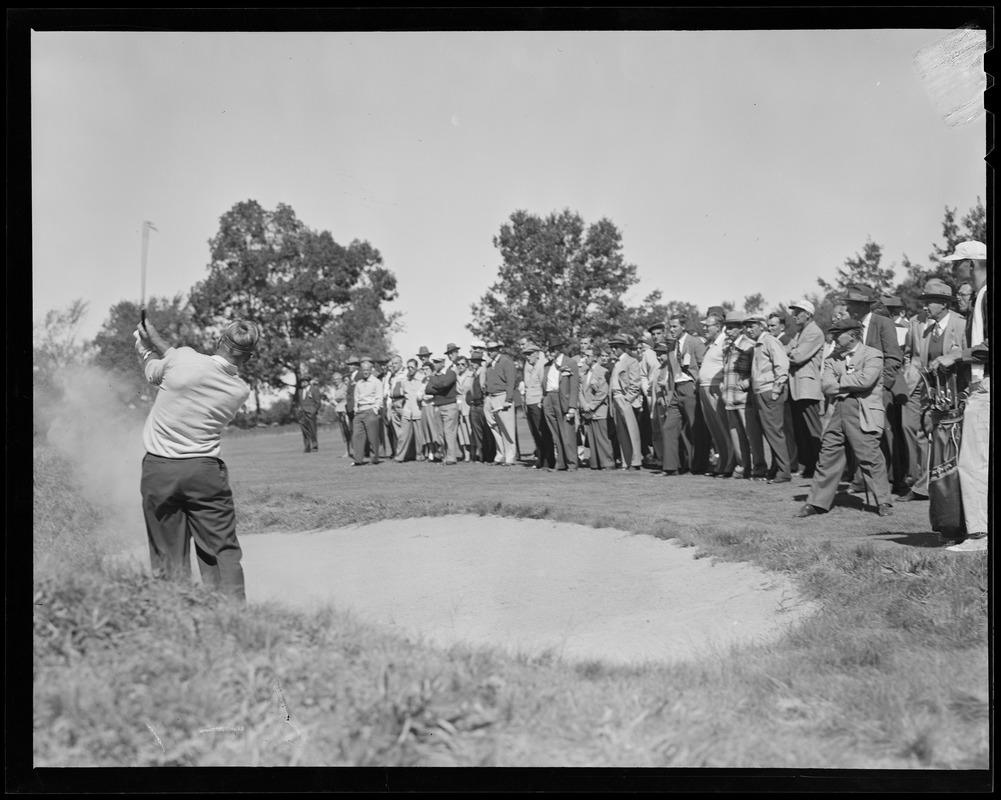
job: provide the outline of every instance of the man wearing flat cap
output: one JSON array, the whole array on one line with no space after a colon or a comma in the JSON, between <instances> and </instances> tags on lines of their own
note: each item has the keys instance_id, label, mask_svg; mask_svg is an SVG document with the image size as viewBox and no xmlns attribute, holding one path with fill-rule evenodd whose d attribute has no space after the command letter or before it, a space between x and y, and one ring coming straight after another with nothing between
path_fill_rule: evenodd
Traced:
<instances>
[{"instance_id":1,"label":"man wearing flat cap","mask_svg":"<svg viewBox=\"0 0 1001 800\"><path fill-rule=\"evenodd\" d=\"M496 453L492 464L500 466L513 466L517 464L517 450L515 426L515 396L518 379L516 367L511 359L501 352L501 344L495 340L486 343L487 358L484 379L484 413L496 445Z\"/></svg>"},{"instance_id":2,"label":"man wearing flat cap","mask_svg":"<svg viewBox=\"0 0 1001 800\"><path fill-rule=\"evenodd\" d=\"M881 383L884 409L888 409L894 401L894 390L897 377L903 362L903 353L898 341L895 325L888 316L873 313L873 305L879 301L873 289L863 284L850 284L847 289L844 300L849 316L862 324L862 343L867 346L877 348L883 355L883 375ZM893 443L891 427L885 425L880 444L888 470L892 464ZM853 486L853 491L862 491L862 486L857 476Z\"/></svg>"},{"instance_id":3,"label":"man wearing flat cap","mask_svg":"<svg viewBox=\"0 0 1001 800\"><path fill-rule=\"evenodd\" d=\"M543 413L543 377L546 364L539 347L529 340L522 345L522 354L525 362L523 371L524 398L526 417L535 447L534 453L535 459L534 468L539 470L556 468L556 457L551 433Z\"/></svg>"},{"instance_id":4,"label":"man wearing flat cap","mask_svg":"<svg viewBox=\"0 0 1001 800\"><path fill-rule=\"evenodd\" d=\"M964 407L962 436L957 465L959 476L967 538L945 549L956 552L980 551L988 549L988 486L991 427L990 404L990 365L989 328L992 322L988 277L987 247L977 240L958 243L954 252L943 260L954 263L955 276L959 282L971 281L975 294L970 313L966 321L966 345L962 351L944 354L932 362L931 368L955 369L960 366L969 371L967 376L969 393Z\"/></svg>"},{"instance_id":5,"label":"man wearing flat cap","mask_svg":"<svg viewBox=\"0 0 1001 800\"><path fill-rule=\"evenodd\" d=\"M905 344L905 362L903 373L909 394L901 412L901 421L909 457L909 473L914 485L898 499L904 501L928 500L929 441L926 428L922 423L931 402L923 375L928 375L930 364L940 356L961 351L966 345L965 319L951 309L954 299L953 288L940 279L934 278L926 282L919 299L924 305L924 323L916 317L912 320Z\"/></svg>"},{"instance_id":6,"label":"man wearing flat cap","mask_svg":"<svg viewBox=\"0 0 1001 800\"><path fill-rule=\"evenodd\" d=\"M611 407L621 459L620 470L642 470L641 440L638 422L637 412L642 406L642 397L639 361L630 353L631 341L623 333L612 337L608 343L611 355L614 360L609 379L609 384L612 401Z\"/></svg>"},{"instance_id":7,"label":"man wearing flat cap","mask_svg":"<svg viewBox=\"0 0 1001 800\"><path fill-rule=\"evenodd\" d=\"M804 299L789 305L796 330L787 348L789 363L790 406L798 459L802 467L802 479L813 479L819 454L822 430L821 409L823 398L821 387L825 335L814 319L815 308L812 302Z\"/></svg>"},{"instance_id":8,"label":"man wearing flat cap","mask_svg":"<svg viewBox=\"0 0 1001 800\"><path fill-rule=\"evenodd\" d=\"M892 513L891 496L884 460L879 450L880 429L885 425L885 410L879 393L884 368L882 352L861 343L861 323L853 318L832 323L831 330L835 337L836 347L833 355L825 361L821 389L832 399L832 408L824 432L816 472L805 504L795 516L801 518L827 512L831 508L847 461L846 446L854 453L865 484L866 495L875 497L877 515L886 516Z\"/></svg>"},{"instance_id":9,"label":"man wearing flat cap","mask_svg":"<svg viewBox=\"0 0 1001 800\"><path fill-rule=\"evenodd\" d=\"M544 418L549 428L555 450L556 469L560 471L577 471L578 459L576 433L579 396L579 366L575 359L565 355L565 343L559 338L549 340L546 347L546 359L542 378L543 400L542 405Z\"/></svg>"}]
</instances>

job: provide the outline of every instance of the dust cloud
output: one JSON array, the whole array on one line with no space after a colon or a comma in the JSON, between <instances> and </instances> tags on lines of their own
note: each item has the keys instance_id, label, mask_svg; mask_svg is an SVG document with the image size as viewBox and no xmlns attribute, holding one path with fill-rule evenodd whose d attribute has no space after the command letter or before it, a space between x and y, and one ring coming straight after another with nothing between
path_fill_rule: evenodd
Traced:
<instances>
[{"instance_id":1,"label":"dust cloud","mask_svg":"<svg viewBox=\"0 0 1001 800\"><path fill-rule=\"evenodd\" d=\"M129 394L135 391L110 372L94 366L73 366L60 373L54 398L36 408L36 415L50 421L45 432L47 443L69 464L73 475L91 503L102 512L102 522L96 529L102 548L110 552L145 541L145 528L141 507L140 488L141 462L145 452L142 441L142 431L145 415L137 400L130 401Z\"/></svg>"}]
</instances>

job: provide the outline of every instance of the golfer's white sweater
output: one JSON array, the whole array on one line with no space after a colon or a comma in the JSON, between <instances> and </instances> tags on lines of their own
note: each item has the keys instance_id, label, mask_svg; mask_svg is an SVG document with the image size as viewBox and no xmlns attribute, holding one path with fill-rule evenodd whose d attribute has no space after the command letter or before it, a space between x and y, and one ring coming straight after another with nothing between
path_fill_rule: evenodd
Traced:
<instances>
[{"instance_id":1,"label":"golfer's white sweater","mask_svg":"<svg viewBox=\"0 0 1001 800\"><path fill-rule=\"evenodd\" d=\"M233 418L249 397L250 389L238 375L238 369L220 356L202 354L188 347L169 348L162 359L147 359L144 370L147 381L160 389L145 423L142 440L148 453L170 458L218 457L220 453L220 438L222 430Z\"/></svg>"}]
</instances>

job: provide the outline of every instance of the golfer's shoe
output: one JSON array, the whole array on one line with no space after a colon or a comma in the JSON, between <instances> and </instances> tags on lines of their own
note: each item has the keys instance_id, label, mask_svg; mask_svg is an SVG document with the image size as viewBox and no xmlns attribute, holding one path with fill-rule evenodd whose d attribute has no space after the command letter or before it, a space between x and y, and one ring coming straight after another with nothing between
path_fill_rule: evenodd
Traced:
<instances>
[{"instance_id":1,"label":"golfer's shoe","mask_svg":"<svg viewBox=\"0 0 1001 800\"><path fill-rule=\"evenodd\" d=\"M881 517L884 517L892 515L892 506L887 503L878 505L876 513Z\"/></svg>"},{"instance_id":2,"label":"golfer's shoe","mask_svg":"<svg viewBox=\"0 0 1001 800\"><path fill-rule=\"evenodd\" d=\"M986 533L972 534L963 541L945 548L946 550L954 552L969 552L986 551L988 548L988 538Z\"/></svg>"},{"instance_id":3,"label":"golfer's shoe","mask_svg":"<svg viewBox=\"0 0 1001 800\"><path fill-rule=\"evenodd\" d=\"M803 518L815 515L822 514L822 510L813 505L809 504L805 504L794 516L794 518Z\"/></svg>"}]
</instances>

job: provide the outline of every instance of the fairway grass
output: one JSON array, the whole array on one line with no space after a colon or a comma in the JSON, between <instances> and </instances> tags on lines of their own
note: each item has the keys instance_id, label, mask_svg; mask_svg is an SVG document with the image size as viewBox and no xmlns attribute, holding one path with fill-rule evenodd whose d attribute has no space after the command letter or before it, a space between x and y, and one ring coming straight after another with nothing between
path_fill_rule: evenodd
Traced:
<instances>
[{"instance_id":1,"label":"fairway grass","mask_svg":"<svg viewBox=\"0 0 1001 800\"><path fill-rule=\"evenodd\" d=\"M240 535L327 529L385 519L467 514L555 520L676 540L699 557L748 564L785 575L818 610L772 644L726 649L683 664L614 665L597 659L568 662L553 651L524 656L467 644L439 647L387 633L338 608L299 612L272 603L239 608L196 585L171 585L99 561L103 516L74 493L64 465L43 446L35 451L34 755L36 766L451 766L758 767L804 769L988 769L989 763L988 571L986 554L955 555L941 551L927 528L927 505L903 504L888 519L858 510L852 496L823 518L791 519L806 489L798 483L778 487L689 476L667 480L642 473L551 473L463 464L448 468L416 463L349 468L332 431L321 428L320 453L302 454L297 430L226 438L223 447L236 497ZM144 531L136 529L132 546L143 546Z\"/></svg>"}]
</instances>

